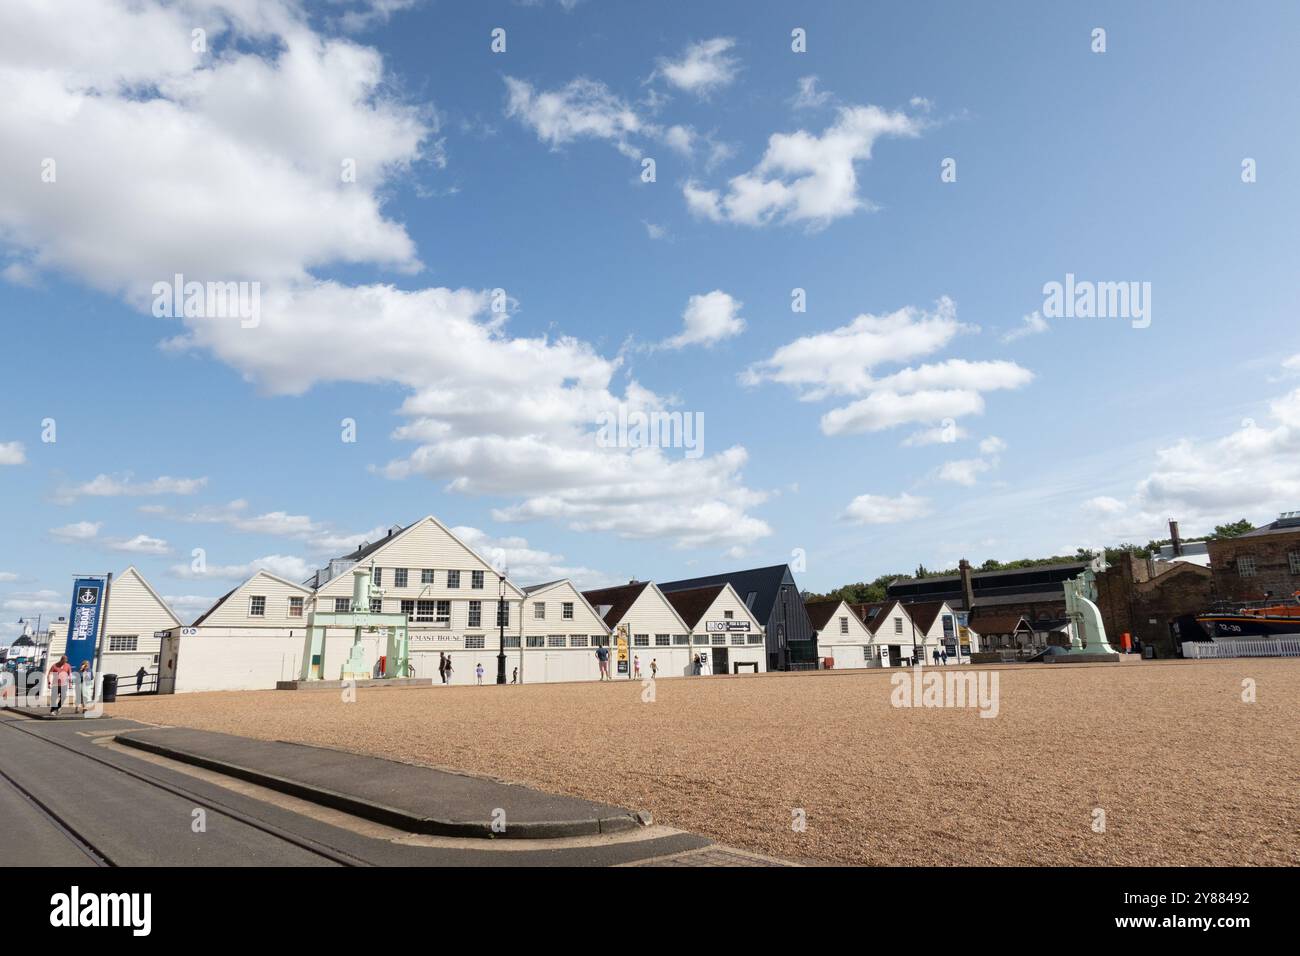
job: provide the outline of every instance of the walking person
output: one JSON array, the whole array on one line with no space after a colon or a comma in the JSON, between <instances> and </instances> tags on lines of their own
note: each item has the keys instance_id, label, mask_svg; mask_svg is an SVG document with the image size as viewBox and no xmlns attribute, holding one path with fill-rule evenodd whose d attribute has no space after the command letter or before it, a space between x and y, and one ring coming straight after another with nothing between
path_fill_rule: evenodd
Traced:
<instances>
[{"instance_id":1,"label":"walking person","mask_svg":"<svg viewBox=\"0 0 1300 956\"><path fill-rule=\"evenodd\" d=\"M447 682L447 674L448 660L446 655L444 652L440 652L440 658L438 666L438 671L441 683L446 684Z\"/></svg>"},{"instance_id":2,"label":"walking person","mask_svg":"<svg viewBox=\"0 0 1300 956\"><path fill-rule=\"evenodd\" d=\"M511 684L518 684L518 667L514 667L512 674Z\"/></svg>"},{"instance_id":3,"label":"walking person","mask_svg":"<svg viewBox=\"0 0 1300 956\"><path fill-rule=\"evenodd\" d=\"M49 669L48 680L51 691L51 715L58 715L63 704L71 681L72 671L65 654Z\"/></svg>"},{"instance_id":4,"label":"walking person","mask_svg":"<svg viewBox=\"0 0 1300 956\"><path fill-rule=\"evenodd\" d=\"M657 659L652 659L650 664L651 678L652 682L657 676Z\"/></svg>"},{"instance_id":5,"label":"walking person","mask_svg":"<svg viewBox=\"0 0 1300 956\"><path fill-rule=\"evenodd\" d=\"M945 646L941 652L941 663L946 667L948 660L948 654Z\"/></svg>"},{"instance_id":6,"label":"walking person","mask_svg":"<svg viewBox=\"0 0 1300 956\"><path fill-rule=\"evenodd\" d=\"M83 661L76 674L74 701L74 713L84 713L88 704L93 701L93 673L89 661Z\"/></svg>"},{"instance_id":7,"label":"walking person","mask_svg":"<svg viewBox=\"0 0 1300 956\"><path fill-rule=\"evenodd\" d=\"M476 678L476 682L479 686L483 684L484 668L480 661L476 666L475 670Z\"/></svg>"},{"instance_id":8,"label":"walking person","mask_svg":"<svg viewBox=\"0 0 1300 956\"><path fill-rule=\"evenodd\" d=\"M443 672L443 684L449 684L453 675L453 663L450 654L448 654L445 659L445 668Z\"/></svg>"},{"instance_id":9,"label":"walking person","mask_svg":"<svg viewBox=\"0 0 1300 956\"><path fill-rule=\"evenodd\" d=\"M641 675L639 657L639 655L634 655L633 661L634 679L640 679Z\"/></svg>"},{"instance_id":10,"label":"walking person","mask_svg":"<svg viewBox=\"0 0 1300 956\"><path fill-rule=\"evenodd\" d=\"M937 665L940 663L940 651L938 648L934 648L932 654L934 664Z\"/></svg>"}]
</instances>

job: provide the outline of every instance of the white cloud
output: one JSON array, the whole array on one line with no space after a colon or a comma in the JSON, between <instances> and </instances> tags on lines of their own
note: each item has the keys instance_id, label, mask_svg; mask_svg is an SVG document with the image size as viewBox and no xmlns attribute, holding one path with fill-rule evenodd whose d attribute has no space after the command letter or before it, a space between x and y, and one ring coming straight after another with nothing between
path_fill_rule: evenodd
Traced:
<instances>
[{"instance_id":1,"label":"white cloud","mask_svg":"<svg viewBox=\"0 0 1300 956\"><path fill-rule=\"evenodd\" d=\"M716 37L688 45L679 60L660 58L654 76L661 77L675 88L703 97L731 84L735 79L740 67L739 60L730 54L735 45L735 39L724 37Z\"/></svg>"},{"instance_id":2,"label":"white cloud","mask_svg":"<svg viewBox=\"0 0 1300 956\"><path fill-rule=\"evenodd\" d=\"M949 440L957 418L984 412L983 391L1019 388L1033 379L1032 373L1013 362L953 360L902 369L882 378L872 375L875 365L897 363L935 352L949 344L958 333L968 328L957 321L955 304L945 296L929 314L908 306L886 316L861 315L848 325L826 332L804 336L777 349L770 358L750 365L740 376L742 382L752 386L769 380L793 387L804 402L836 395L867 395L862 399L824 414L820 426L826 435L877 431L912 422L941 427L914 435L907 444Z\"/></svg>"},{"instance_id":3,"label":"white cloud","mask_svg":"<svg viewBox=\"0 0 1300 956\"><path fill-rule=\"evenodd\" d=\"M49 589L26 593L16 592L8 596L0 606L5 612L12 612L25 615L62 610L66 612L69 606L67 601L59 592Z\"/></svg>"},{"instance_id":4,"label":"white cloud","mask_svg":"<svg viewBox=\"0 0 1300 956\"><path fill-rule=\"evenodd\" d=\"M1300 370L1300 354L1296 354L1283 361L1283 367L1293 370Z\"/></svg>"},{"instance_id":5,"label":"white cloud","mask_svg":"<svg viewBox=\"0 0 1300 956\"><path fill-rule=\"evenodd\" d=\"M163 600L182 621L192 620L200 614L210 608L218 598L214 596L198 595L164 595Z\"/></svg>"},{"instance_id":6,"label":"white cloud","mask_svg":"<svg viewBox=\"0 0 1300 956\"><path fill-rule=\"evenodd\" d=\"M977 483L979 476L995 469L1000 463L1000 454L1007 449L1006 441L996 436L988 436L979 443L980 457L954 460L943 463L938 472L939 479L971 487Z\"/></svg>"},{"instance_id":7,"label":"white cloud","mask_svg":"<svg viewBox=\"0 0 1300 956\"><path fill-rule=\"evenodd\" d=\"M0 572L0 583L12 582L18 580L18 575L11 572Z\"/></svg>"},{"instance_id":8,"label":"white cloud","mask_svg":"<svg viewBox=\"0 0 1300 956\"><path fill-rule=\"evenodd\" d=\"M907 437L901 444L905 447L916 447L942 443L945 444L954 443L969 436L969 432L957 425L952 419L935 427L920 430Z\"/></svg>"},{"instance_id":9,"label":"white cloud","mask_svg":"<svg viewBox=\"0 0 1300 956\"><path fill-rule=\"evenodd\" d=\"M203 572L196 572L189 563L173 565L170 570L173 575L185 579L203 579L208 578L233 581L243 581L259 570L265 570L294 582L300 582L307 579L314 571L314 567L301 557L276 554L271 554L243 564L225 565L207 565Z\"/></svg>"},{"instance_id":10,"label":"white cloud","mask_svg":"<svg viewBox=\"0 0 1300 956\"><path fill-rule=\"evenodd\" d=\"M855 524L882 524L897 523L921 518L929 514L929 505L927 500L907 493L903 493L895 497L869 494L860 495L851 500L842 517Z\"/></svg>"},{"instance_id":11,"label":"white cloud","mask_svg":"<svg viewBox=\"0 0 1300 956\"><path fill-rule=\"evenodd\" d=\"M995 436L989 436L979 442L979 449L982 455L989 456L997 456L1007 449L1007 443L999 437Z\"/></svg>"},{"instance_id":12,"label":"white cloud","mask_svg":"<svg viewBox=\"0 0 1300 956\"><path fill-rule=\"evenodd\" d=\"M25 448L22 442L10 442L0 443L0 466L7 465L20 465L26 462Z\"/></svg>"},{"instance_id":13,"label":"white cloud","mask_svg":"<svg viewBox=\"0 0 1300 956\"><path fill-rule=\"evenodd\" d=\"M85 541L94 539L98 534L103 522L80 521L57 528L50 529L49 533L57 539L69 542L78 541Z\"/></svg>"},{"instance_id":14,"label":"white cloud","mask_svg":"<svg viewBox=\"0 0 1300 956\"><path fill-rule=\"evenodd\" d=\"M1111 516L1119 514L1127 509L1125 503L1111 496L1096 496L1084 502L1083 508L1091 514Z\"/></svg>"},{"instance_id":15,"label":"white cloud","mask_svg":"<svg viewBox=\"0 0 1300 956\"><path fill-rule=\"evenodd\" d=\"M1186 438L1156 452L1153 468L1136 487L1135 508L1140 514L1133 523L1154 529L1160 529L1168 517L1177 517L1185 527L1208 527L1245 516L1257 521L1271 520L1278 512L1300 508L1300 388L1271 401L1265 425L1247 418L1238 429L1213 440Z\"/></svg>"},{"instance_id":16,"label":"white cloud","mask_svg":"<svg viewBox=\"0 0 1300 956\"><path fill-rule=\"evenodd\" d=\"M677 335L663 342L661 347L669 349L680 349L690 345L710 346L718 342L741 334L745 327L745 321L739 314L742 304L727 293L720 290L715 290L705 294L691 296L683 313L683 330Z\"/></svg>"},{"instance_id":17,"label":"white cloud","mask_svg":"<svg viewBox=\"0 0 1300 956\"><path fill-rule=\"evenodd\" d=\"M660 240L668 238L668 232L666 227L646 221L644 223L648 237L653 240Z\"/></svg>"},{"instance_id":18,"label":"white cloud","mask_svg":"<svg viewBox=\"0 0 1300 956\"><path fill-rule=\"evenodd\" d=\"M165 509L141 509L189 524L210 524L221 525L238 532L289 538L305 542L313 552L335 555L348 552L365 542L376 540L387 532L388 526L380 526L361 533L344 533L333 530L325 523L314 520L308 515L292 514L282 511L273 511L256 514L250 513L248 502L241 498L222 505L202 507L190 512L178 513Z\"/></svg>"},{"instance_id":19,"label":"white cloud","mask_svg":"<svg viewBox=\"0 0 1300 956\"><path fill-rule=\"evenodd\" d=\"M154 555L168 555L172 551L165 540L143 534L139 534L129 539L111 541L106 543L110 550L121 552Z\"/></svg>"},{"instance_id":20,"label":"white cloud","mask_svg":"<svg viewBox=\"0 0 1300 956\"><path fill-rule=\"evenodd\" d=\"M1009 331L1002 336L1002 342L1008 343L1023 337L1047 332L1050 328L1049 324L1037 310L1023 317L1021 326Z\"/></svg>"},{"instance_id":21,"label":"white cloud","mask_svg":"<svg viewBox=\"0 0 1300 956\"><path fill-rule=\"evenodd\" d=\"M506 115L518 120L535 132L538 138L555 149L581 138L592 138L610 141L624 154L634 158L640 158L640 150L631 144L632 137L648 132L647 126L627 102L610 91L605 84L582 77L575 78L563 87L549 91L539 91L526 81L507 76L505 82L507 89Z\"/></svg>"},{"instance_id":22,"label":"white cloud","mask_svg":"<svg viewBox=\"0 0 1300 956\"><path fill-rule=\"evenodd\" d=\"M179 478L164 476L145 482L135 482L129 472L121 475L100 474L88 482L60 488L54 497L61 502L70 502L82 497L107 497L173 495L185 496L197 493L206 486L208 478Z\"/></svg>"},{"instance_id":23,"label":"white cloud","mask_svg":"<svg viewBox=\"0 0 1300 956\"><path fill-rule=\"evenodd\" d=\"M791 101L791 105L797 109L812 109L824 107L835 98L830 92L817 90L818 77L814 75L799 77L797 83L798 89L796 94Z\"/></svg>"},{"instance_id":24,"label":"white cloud","mask_svg":"<svg viewBox=\"0 0 1300 956\"><path fill-rule=\"evenodd\" d=\"M572 579L580 590L609 585L614 582L609 575L589 568L567 564L562 555L531 548L525 538L515 536L500 538L492 536L478 528L459 526L451 529L459 538L489 561L494 568L509 575L510 580L525 586L565 578Z\"/></svg>"},{"instance_id":25,"label":"white cloud","mask_svg":"<svg viewBox=\"0 0 1300 956\"><path fill-rule=\"evenodd\" d=\"M393 96L382 58L372 49L316 33L296 3L219 0L69 0L57 13L39 0L15 0L0 7L0 59L6 92L0 105L0 237L5 251L41 268L55 268L148 310L153 283L183 272L187 280L247 279L261 282L261 316L255 327L211 319L181 318L168 350L206 350L267 394L298 395L323 382L392 383L410 390L395 439L416 444L408 456L381 468L390 478L418 475L444 481L456 493L505 496L504 515L549 515L574 527L671 538L678 544L735 546L771 531L748 511L766 496L743 485L744 448L688 461L661 449L599 448L594 440L597 416L620 405L661 410L669 403L632 380L614 386L623 364L570 337L512 337L484 290L445 288L401 290L385 284L354 286L318 279L313 270L352 263L414 271L422 267L406 229L382 217L382 197L427 156L438 121ZM508 77L509 109L553 147L583 136L607 139L635 154L630 137L663 135L603 86L583 79L548 93ZM102 475L67 495L192 494L205 479L159 479L152 483ZM44 156L59 157L58 188L32 188L29 182ZM207 24L210 55L192 55L188 41L193 23ZM340 182L340 157L356 159L357 182ZM271 513L269 525L291 526L292 514Z\"/></svg>"},{"instance_id":26,"label":"white cloud","mask_svg":"<svg viewBox=\"0 0 1300 956\"><path fill-rule=\"evenodd\" d=\"M875 141L882 136L913 137L919 135L921 125L902 112L888 112L873 105L840 108L837 122L818 136L803 130L790 134L772 134L762 160L750 171L732 178L725 191L704 188L692 180L682 187L690 211L705 219L760 227L774 222L803 224L815 229L872 205L858 196L854 163L870 159Z\"/></svg>"}]
</instances>

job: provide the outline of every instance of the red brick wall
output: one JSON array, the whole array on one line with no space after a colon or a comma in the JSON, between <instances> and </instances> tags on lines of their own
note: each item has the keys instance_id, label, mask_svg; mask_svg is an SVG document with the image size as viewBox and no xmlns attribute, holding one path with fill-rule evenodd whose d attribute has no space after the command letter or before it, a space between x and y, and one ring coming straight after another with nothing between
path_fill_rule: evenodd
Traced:
<instances>
[{"instance_id":1,"label":"red brick wall","mask_svg":"<svg viewBox=\"0 0 1300 956\"><path fill-rule=\"evenodd\" d=\"M1292 573L1288 554L1300 552L1300 528L1295 531L1251 537L1232 538L1210 541L1209 547L1216 599L1228 601L1261 600L1268 591L1276 598L1287 598L1300 588L1300 575ZM1239 573L1238 558L1244 556L1254 557L1256 576L1244 577Z\"/></svg>"}]
</instances>

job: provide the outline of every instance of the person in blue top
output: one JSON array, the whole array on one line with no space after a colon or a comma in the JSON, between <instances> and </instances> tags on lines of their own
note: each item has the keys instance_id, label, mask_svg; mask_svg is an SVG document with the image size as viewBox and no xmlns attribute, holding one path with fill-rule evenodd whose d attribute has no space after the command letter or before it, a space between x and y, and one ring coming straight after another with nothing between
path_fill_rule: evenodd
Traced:
<instances>
[{"instance_id":1,"label":"person in blue top","mask_svg":"<svg viewBox=\"0 0 1300 956\"><path fill-rule=\"evenodd\" d=\"M597 647L595 654L599 665L600 681L611 679L609 673L609 649L602 645Z\"/></svg>"}]
</instances>

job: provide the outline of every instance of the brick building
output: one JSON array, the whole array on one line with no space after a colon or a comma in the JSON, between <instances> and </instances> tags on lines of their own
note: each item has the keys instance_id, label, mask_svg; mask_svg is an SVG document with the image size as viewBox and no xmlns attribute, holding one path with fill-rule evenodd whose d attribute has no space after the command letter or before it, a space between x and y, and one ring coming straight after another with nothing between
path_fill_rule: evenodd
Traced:
<instances>
[{"instance_id":1,"label":"brick building","mask_svg":"<svg viewBox=\"0 0 1300 956\"><path fill-rule=\"evenodd\" d=\"M1163 561L1126 554L1096 575L1098 602L1110 644L1119 650L1121 634L1126 632L1145 645L1154 647L1159 657L1176 656L1176 647L1183 641L1204 638L1204 632L1195 621L1195 615L1208 607L1214 599L1211 569L1186 561Z\"/></svg>"},{"instance_id":2,"label":"brick building","mask_svg":"<svg viewBox=\"0 0 1300 956\"><path fill-rule=\"evenodd\" d=\"M1275 521L1265 526L1238 536L1209 541L1211 566L1216 599L1222 601L1249 601L1269 599L1287 599L1300 588L1300 511L1285 512Z\"/></svg>"}]
</instances>

